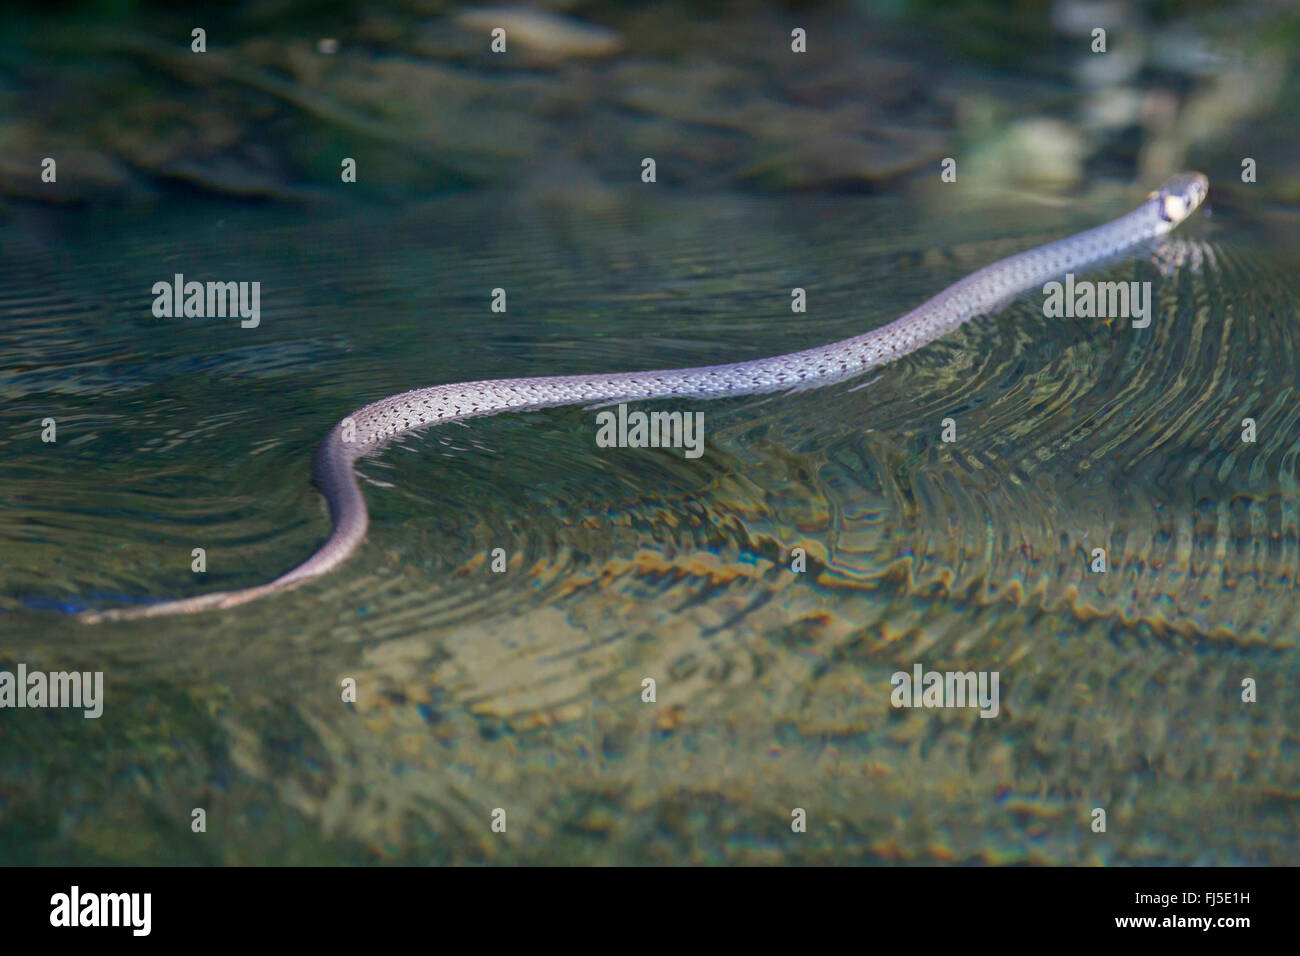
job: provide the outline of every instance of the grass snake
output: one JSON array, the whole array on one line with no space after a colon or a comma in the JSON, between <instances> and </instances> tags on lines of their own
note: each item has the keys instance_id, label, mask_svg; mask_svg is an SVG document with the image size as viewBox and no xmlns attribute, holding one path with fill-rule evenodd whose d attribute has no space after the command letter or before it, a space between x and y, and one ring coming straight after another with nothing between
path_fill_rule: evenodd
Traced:
<instances>
[{"instance_id":1,"label":"grass snake","mask_svg":"<svg viewBox=\"0 0 1300 956\"><path fill-rule=\"evenodd\" d=\"M963 278L903 316L868 333L819 347L772 357L728 364L667 370L486 380L433 386L392 395L353 412L335 426L315 452L312 478L327 502L333 526L328 539L308 560L270 582L253 587L125 608L83 611L78 618L88 623L188 613L231 607L301 585L338 567L358 548L367 531L368 513L353 466L357 458L377 452L393 437L426 426L490 415L580 403L603 404L665 398L713 398L815 388L846 380L911 352L977 316L992 312L1019 294L1066 273L1098 266L1174 229L1198 207L1209 192L1207 178L1198 172L1174 175L1135 210L1102 226L999 260Z\"/></svg>"}]
</instances>

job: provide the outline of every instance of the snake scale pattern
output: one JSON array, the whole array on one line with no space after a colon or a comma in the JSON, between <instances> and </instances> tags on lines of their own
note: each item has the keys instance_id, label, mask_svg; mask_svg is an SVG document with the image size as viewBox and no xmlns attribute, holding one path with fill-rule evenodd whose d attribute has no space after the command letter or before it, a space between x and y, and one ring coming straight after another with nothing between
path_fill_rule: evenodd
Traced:
<instances>
[{"instance_id":1,"label":"snake scale pattern","mask_svg":"<svg viewBox=\"0 0 1300 956\"><path fill-rule=\"evenodd\" d=\"M391 438L422 427L483 416L580 403L613 403L665 398L703 399L816 388L849 379L918 349L977 316L993 311L1015 296L1059 276L1103 263L1169 232L1187 218L1208 196L1208 180L1199 172L1174 175L1135 210L1102 226L999 260L963 278L902 317L865 334L812 349L738 363L668 370L487 380L434 386L393 395L354 411L331 430L314 455L313 479L327 501L333 527L328 539L308 560L268 583L248 588L126 608L84 611L78 617L88 623L199 612L230 607L293 588L336 569L352 555L367 534L368 513L353 466L358 458L380 451Z\"/></svg>"}]
</instances>

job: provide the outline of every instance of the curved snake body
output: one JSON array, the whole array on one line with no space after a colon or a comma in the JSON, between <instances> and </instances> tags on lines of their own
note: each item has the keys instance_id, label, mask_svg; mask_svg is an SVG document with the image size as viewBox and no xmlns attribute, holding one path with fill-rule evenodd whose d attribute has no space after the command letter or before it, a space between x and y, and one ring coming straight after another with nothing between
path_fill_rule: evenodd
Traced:
<instances>
[{"instance_id":1,"label":"curved snake body","mask_svg":"<svg viewBox=\"0 0 1300 956\"><path fill-rule=\"evenodd\" d=\"M1014 255L977 270L898 319L865 334L819 347L774 357L722 365L651 371L486 380L429 387L390 396L359 409L335 426L315 453L313 477L329 506L333 529L325 543L305 562L268 583L254 587L129 608L82 612L79 618L89 623L227 608L294 587L333 570L354 552L366 534L369 517L353 466L357 458L379 451L392 437L426 426L501 413L581 403L610 403L662 398L712 398L819 387L848 379L915 350L975 317L992 311L1016 295L1059 276L1124 254L1138 245L1169 232L1194 211L1208 194L1208 182L1201 173L1184 173L1172 178L1135 210L1105 225Z\"/></svg>"}]
</instances>

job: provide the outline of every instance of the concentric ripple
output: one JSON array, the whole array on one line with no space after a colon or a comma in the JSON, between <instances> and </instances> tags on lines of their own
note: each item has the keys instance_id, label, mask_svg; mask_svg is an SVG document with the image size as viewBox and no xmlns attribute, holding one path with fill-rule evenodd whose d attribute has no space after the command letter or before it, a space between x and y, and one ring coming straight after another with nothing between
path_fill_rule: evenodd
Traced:
<instances>
[{"instance_id":1,"label":"concentric ripple","mask_svg":"<svg viewBox=\"0 0 1300 956\"><path fill-rule=\"evenodd\" d=\"M1189 232L1187 243L1089 277L1152 282L1152 325L1047 317L1031 295L855 382L807 393L683 404L705 413L707 452L696 460L668 450L596 448L594 410L566 408L473 421L408 437L361 466L372 519L368 542L343 571L287 595L203 618L134 622L85 633L64 611L257 584L295 564L323 539L329 522L307 480L311 450L339 415L399 388L495 376L683 366L761 357L837 340L886 322L981 264L1114 216L1131 196L1046 223L1042 207L958 210L937 229L896 200L625 203L596 220L500 212L480 198L413 209L369 224L255 209L163 214L146 228L43 247L5 237L0 262L0 625L5 653L106 667L130 689L180 686L215 720L243 783L388 857L409 846L415 824L452 846L484 805L543 800L536 825L566 832L576 791L624 805L670 807L718 781L774 800L801 786L876 859L935 859L936 828L948 827L942 852L958 859L1096 861L1055 827L1026 850L1025 831L1075 812L1075 793L1140 804L1153 841L1102 852L1102 858L1295 862L1278 830L1290 817L1261 813L1251 837L1211 823L1243 812L1232 795L1294 794L1300 778L1285 749L1297 709L1284 703L1246 727L1229 712L1239 674L1293 681L1300 529L1297 454L1295 241L1221 215ZM994 734L955 719L899 720L888 704L889 673L916 663L1003 670L1008 724ZM149 313L149 286L180 271L198 278L262 281L263 326L155 320ZM647 675L660 685L654 717L632 708ZM617 839L636 845L639 813L615 814ZM338 706L343 676L366 689L355 708ZM791 287L808 290L810 312L790 313ZM508 288L508 312L489 311L491 288ZM192 548L206 548L207 575L190 572ZM58 421L58 443L40 442L44 417ZM808 573L790 572L793 548L807 550ZM1109 571L1090 572L1095 547L1106 549ZM150 783L155 803L171 805L167 783ZM1242 442L1242 419L1255 419L1256 441ZM912 827L919 806L939 822Z\"/></svg>"},{"instance_id":2,"label":"concentric ripple","mask_svg":"<svg viewBox=\"0 0 1300 956\"><path fill-rule=\"evenodd\" d=\"M392 489L375 500L379 527L409 519L398 535L441 539L403 548L405 572L420 568L419 592L388 609L427 625L519 611L576 589L579 576L608 581L600 565L646 549L673 558L723 550L772 558L805 546L819 563L818 582L830 590L901 574L920 592L1023 602L1191 632L1286 640L1294 622L1298 545L1295 488L1297 406L1288 377L1296 352L1287 284L1230 246L1180 238L1147 259L1112 266L1093 278L1150 282L1155 292L1152 326L1132 329L1125 320L1049 319L1032 296L858 382L807 395L707 403L710 455L694 462L663 453L597 450L589 412L558 411L431 431L407 441L362 470ZM43 567L71 539L92 550L115 537L126 553L120 566L82 562L68 583L83 595L204 589L158 564L159 542L201 536L217 560L205 587L254 579L256 568L288 563L318 519L301 479L304 457L339 406L431 376L349 361L357 347L347 323L315 318L321 302L383 316L386 340L407 349L471 338L464 326L446 334L403 317L402 310L464 310L495 274L529 269L514 239L476 231L484 255L424 284L411 278L414 248L431 237L418 214L396 223L401 242L376 263L380 234L353 230L353 255L327 229L263 228L251 246L238 222L201 240L177 241L161 263L152 244L118 246L125 268L26 249L23 283L7 258L5 363L0 379L16 421L8 442L34 440L40 405L57 411L71 461L120 456L127 480L92 508L74 483L59 498L69 459L19 456L7 473L43 493L41 504L7 518L14 538L32 545L31 580L10 577L10 600L20 605L40 591L56 606L88 599L53 594ZM627 293L633 260L647 258L618 216L596 227L591 246L530 267L555 277L599 263L618 311L593 300L594 330L578 332L580 279L515 299L515 312L479 328L494 357L481 374L503 371L496 356L525 367L625 367L626 325L653 331L640 345L676 364L743 357L702 339L735 337L695 313L710 299L775 317L747 323L746 355L812 344L772 307L775 290L752 288L782 252L744 249L744 271L725 270L727 251L703 238L670 235L657 245L656 291L681 289L668 317L664 300ZM211 275L264 273L268 312L259 335L213 323L162 325L147 315L147 266ZM856 276L850 244L840 242L805 272L812 294L838 308L872 277ZM491 548L504 547L519 574L507 592L478 571ZM967 241L939 260L939 272L964 270L996 252ZM373 592L373 574L359 569L327 587L350 600ZM290 397L279 380L301 380L300 393L356 396L318 410ZM718 229L771 215L735 202L718 208ZM861 326L842 314L818 329L817 342ZM543 307L560 313L544 335L529 332ZM1108 574L1089 572L1094 548L1107 551ZM127 581L118 576L137 562L160 572ZM678 507L686 497L696 500L696 531ZM1258 439L1242 443L1242 419L1254 418ZM938 440L949 417L959 432L955 444ZM728 500L740 474L749 500ZM215 464L194 470L185 463L217 453ZM555 222L530 224L554 243ZM811 215L796 227L819 232L822 219ZM239 456L219 455L224 435Z\"/></svg>"}]
</instances>

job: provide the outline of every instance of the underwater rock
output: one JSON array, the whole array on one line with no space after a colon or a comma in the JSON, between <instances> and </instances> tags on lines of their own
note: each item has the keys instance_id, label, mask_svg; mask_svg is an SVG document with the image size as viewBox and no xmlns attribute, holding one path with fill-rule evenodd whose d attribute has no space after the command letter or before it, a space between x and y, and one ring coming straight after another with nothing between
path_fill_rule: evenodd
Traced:
<instances>
[{"instance_id":1,"label":"underwater rock","mask_svg":"<svg viewBox=\"0 0 1300 956\"><path fill-rule=\"evenodd\" d=\"M558 57L600 57L618 52L622 47L622 40L617 32L607 28L585 23L552 13L522 8L477 8L464 11L455 18L456 23L466 29L488 33L498 28L505 29L507 48L512 40L535 52Z\"/></svg>"}]
</instances>

